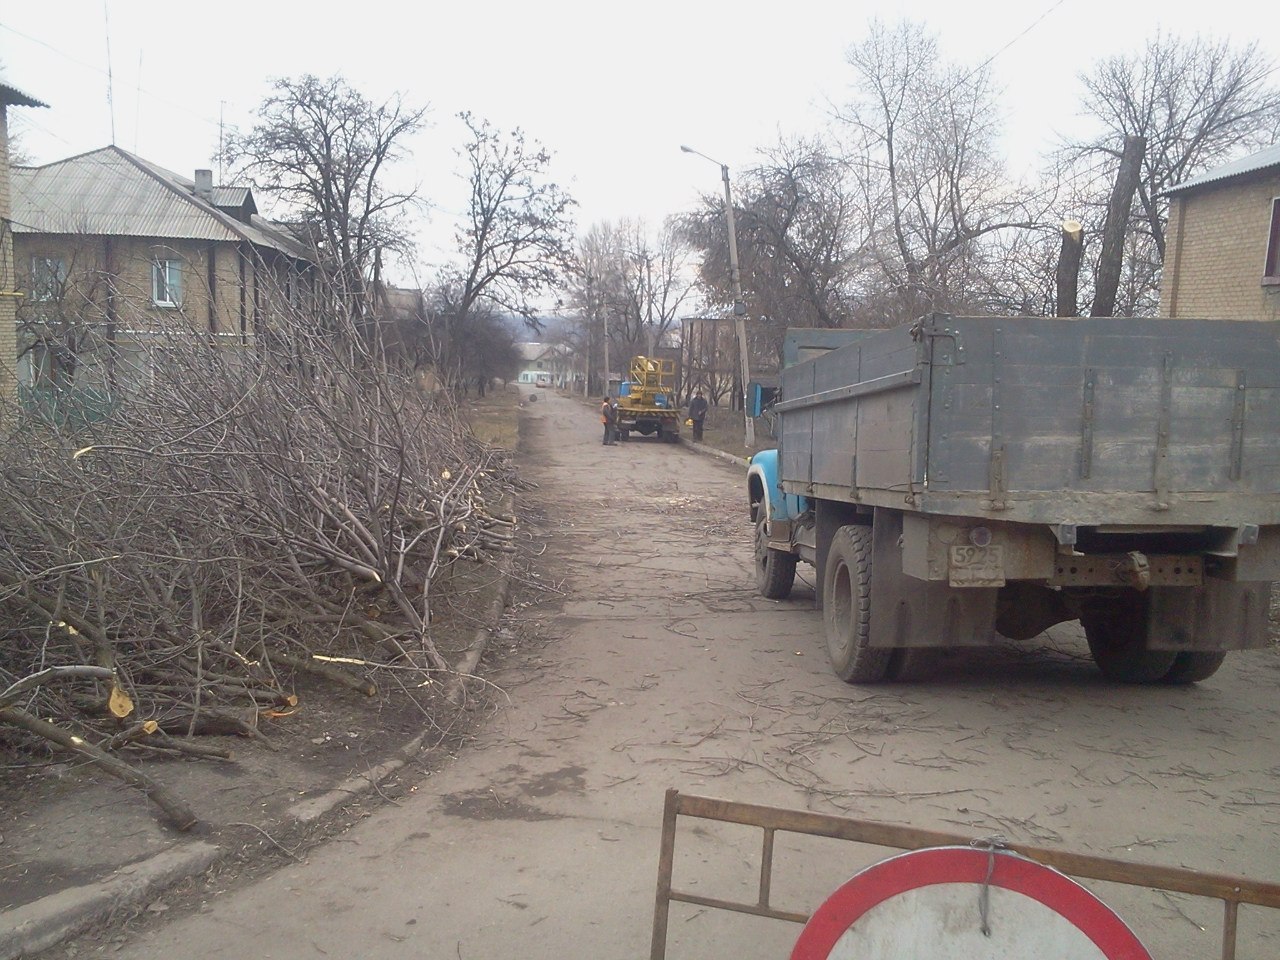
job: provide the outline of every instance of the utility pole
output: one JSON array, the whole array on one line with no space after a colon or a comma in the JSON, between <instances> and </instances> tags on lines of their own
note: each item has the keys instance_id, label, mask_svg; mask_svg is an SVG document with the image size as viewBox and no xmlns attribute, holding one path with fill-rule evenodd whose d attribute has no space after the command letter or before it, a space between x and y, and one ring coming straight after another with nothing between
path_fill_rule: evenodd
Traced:
<instances>
[{"instance_id":1,"label":"utility pole","mask_svg":"<svg viewBox=\"0 0 1280 960\"><path fill-rule=\"evenodd\" d=\"M736 335L740 357L741 399L744 421L744 447L749 449L755 445L754 422L747 405L747 394L750 378L748 345L745 323L746 310L742 294L736 239L736 233L730 185L729 167L722 164L721 169L725 195L725 209L728 232L730 278L734 299L733 309Z\"/></svg>"},{"instance_id":2,"label":"utility pole","mask_svg":"<svg viewBox=\"0 0 1280 960\"><path fill-rule=\"evenodd\" d=\"M728 234L730 278L734 300L733 311L740 363L741 391L740 397L744 419L744 446L749 449L754 446L754 422L749 413L747 401L747 392L750 379L748 346L745 323L746 310L742 294L737 250L735 222L731 194L729 167L686 145L681 145L680 151L697 155L718 165L721 171L725 197L725 212Z\"/></svg>"}]
</instances>

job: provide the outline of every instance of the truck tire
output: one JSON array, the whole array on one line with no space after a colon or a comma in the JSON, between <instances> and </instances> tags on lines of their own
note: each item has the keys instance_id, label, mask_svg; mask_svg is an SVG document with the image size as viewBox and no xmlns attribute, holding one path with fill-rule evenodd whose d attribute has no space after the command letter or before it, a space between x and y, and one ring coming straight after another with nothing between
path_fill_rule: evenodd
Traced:
<instances>
[{"instance_id":1,"label":"truck tire","mask_svg":"<svg viewBox=\"0 0 1280 960\"><path fill-rule=\"evenodd\" d=\"M1145 648L1146 629L1149 612L1148 597L1135 591L1131 591L1104 603L1095 602L1082 611L1081 620L1092 656L1103 675L1111 681L1132 684L1149 684L1162 681L1174 667L1178 652L1170 650L1149 650Z\"/></svg>"},{"instance_id":2,"label":"truck tire","mask_svg":"<svg viewBox=\"0 0 1280 960\"><path fill-rule=\"evenodd\" d=\"M797 561L795 555L768 547L768 520L762 516L756 524L755 549L756 582L758 590L763 597L773 600L786 599L790 594L794 583Z\"/></svg>"},{"instance_id":3,"label":"truck tire","mask_svg":"<svg viewBox=\"0 0 1280 960\"><path fill-rule=\"evenodd\" d=\"M833 671L847 683L875 683L886 679L892 650L887 648L872 648L869 644L871 578L872 574L872 536L870 526L846 525L837 530L832 541L826 564L823 586L823 613L826 644Z\"/></svg>"},{"instance_id":4,"label":"truck tire","mask_svg":"<svg viewBox=\"0 0 1280 960\"><path fill-rule=\"evenodd\" d=\"M1185 651L1177 653L1172 668L1162 677L1162 682L1168 684L1187 684L1204 680L1212 676L1222 665L1226 656L1226 652L1202 651Z\"/></svg>"}]
</instances>

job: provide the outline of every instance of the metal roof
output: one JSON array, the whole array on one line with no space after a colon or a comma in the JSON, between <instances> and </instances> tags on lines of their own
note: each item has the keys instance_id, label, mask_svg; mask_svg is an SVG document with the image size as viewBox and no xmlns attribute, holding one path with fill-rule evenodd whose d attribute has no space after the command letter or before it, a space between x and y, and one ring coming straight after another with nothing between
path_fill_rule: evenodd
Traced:
<instances>
[{"instance_id":1,"label":"metal roof","mask_svg":"<svg viewBox=\"0 0 1280 960\"><path fill-rule=\"evenodd\" d=\"M291 232L255 215L245 224L195 195L194 181L142 159L113 145L39 167L12 167L11 172L11 220L14 233L77 234L207 240L233 242L244 240L304 260L314 259L308 248ZM216 188L234 194L249 192L244 188Z\"/></svg>"},{"instance_id":2,"label":"metal roof","mask_svg":"<svg viewBox=\"0 0 1280 960\"><path fill-rule=\"evenodd\" d=\"M1165 196L1210 184L1227 180L1264 170L1280 164L1280 144L1276 144L1263 150L1208 171L1179 184L1165 191Z\"/></svg>"},{"instance_id":3,"label":"metal roof","mask_svg":"<svg viewBox=\"0 0 1280 960\"><path fill-rule=\"evenodd\" d=\"M212 189L210 200L214 206L222 208L241 208L248 202L252 213L257 213L256 204L253 200L250 189L246 187L237 187L217 186Z\"/></svg>"},{"instance_id":4,"label":"metal roof","mask_svg":"<svg viewBox=\"0 0 1280 960\"><path fill-rule=\"evenodd\" d=\"M0 103L8 105L15 105L33 107L48 107L48 105L23 91L7 83L0 82Z\"/></svg>"}]
</instances>

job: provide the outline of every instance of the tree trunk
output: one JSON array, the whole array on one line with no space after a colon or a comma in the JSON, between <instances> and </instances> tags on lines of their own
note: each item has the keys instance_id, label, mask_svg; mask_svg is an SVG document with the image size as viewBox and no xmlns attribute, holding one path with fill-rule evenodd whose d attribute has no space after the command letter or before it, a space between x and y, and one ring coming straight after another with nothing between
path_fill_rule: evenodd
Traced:
<instances>
[{"instance_id":1,"label":"tree trunk","mask_svg":"<svg viewBox=\"0 0 1280 960\"><path fill-rule=\"evenodd\" d=\"M1133 196L1138 185L1146 143L1145 138L1138 136L1125 137L1123 153L1109 205L1103 232L1103 238L1091 317L1108 317L1114 314L1115 301L1123 265L1125 235L1129 222Z\"/></svg>"},{"instance_id":2,"label":"tree trunk","mask_svg":"<svg viewBox=\"0 0 1280 960\"><path fill-rule=\"evenodd\" d=\"M1073 220L1063 222L1061 234L1062 240L1056 274L1056 315L1060 317L1078 317L1078 280L1083 248L1083 233L1081 224Z\"/></svg>"}]
</instances>

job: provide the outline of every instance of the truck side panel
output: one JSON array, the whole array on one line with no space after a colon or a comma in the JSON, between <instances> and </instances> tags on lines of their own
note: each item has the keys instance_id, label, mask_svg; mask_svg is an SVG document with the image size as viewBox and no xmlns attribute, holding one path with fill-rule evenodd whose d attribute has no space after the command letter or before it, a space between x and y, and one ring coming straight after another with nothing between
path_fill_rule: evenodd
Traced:
<instances>
[{"instance_id":1,"label":"truck side panel","mask_svg":"<svg viewBox=\"0 0 1280 960\"><path fill-rule=\"evenodd\" d=\"M855 502L910 506L919 490L922 508L951 512L1003 511L1003 519L1045 522L1063 495L1071 501L1071 521L1093 522L1114 511L1116 495L1147 499L1125 507L1130 518L1180 499L1190 522L1278 522L1280 512L1280 381L1280 323L1146 319L975 318L933 315L915 326L886 330L783 371L782 483L790 491ZM1180 522L1167 513L1160 522Z\"/></svg>"},{"instance_id":2,"label":"truck side panel","mask_svg":"<svg viewBox=\"0 0 1280 960\"><path fill-rule=\"evenodd\" d=\"M1275 333L1260 337L1260 324L1203 321L1125 320L1063 320L950 318L965 347L963 363L934 365L928 458L931 490L989 490L993 447L1004 446L1004 481L1007 491L1156 492L1160 489L1189 492L1280 492L1280 350Z\"/></svg>"},{"instance_id":3,"label":"truck side panel","mask_svg":"<svg viewBox=\"0 0 1280 960\"><path fill-rule=\"evenodd\" d=\"M904 422L910 425L917 413L915 385L905 379L898 383L892 378L913 373L919 368L920 346L907 327L874 333L859 341L783 370L783 401L776 408L784 413L781 445L783 477L788 481L836 483L846 486L895 486L902 477L913 472L912 430L902 430ZM853 384L870 384L867 390L851 395L837 395ZM792 398L820 397L796 407Z\"/></svg>"},{"instance_id":4,"label":"truck side panel","mask_svg":"<svg viewBox=\"0 0 1280 960\"><path fill-rule=\"evenodd\" d=\"M807 408L788 413L780 419L781 432L778 438L780 478L792 481L803 489L790 491L801 493L812 484L812 438L814 434L813 409ZM783 396L807 396L815 393L815 361L807 361L793 367L785 368L783 378Z\"/></svg>"}]
</instances>

